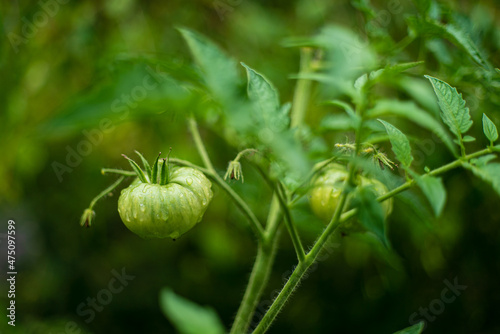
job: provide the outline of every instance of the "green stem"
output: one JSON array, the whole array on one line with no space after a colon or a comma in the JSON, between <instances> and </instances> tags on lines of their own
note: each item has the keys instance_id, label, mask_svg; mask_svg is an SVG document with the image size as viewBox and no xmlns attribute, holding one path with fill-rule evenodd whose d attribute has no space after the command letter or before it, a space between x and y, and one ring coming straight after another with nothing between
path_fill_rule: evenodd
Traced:
<instances>
[{"instance_id":1,"label":"green stem","mask_svg":"<svg viewBox=\"0 0 500 334\"><path fill-rule=\"evenodd\" d=\"M399 54L410 44L415 40L415 37L408 35L402 39L402 40L397 43L393 49L393 54Z\"/></svg>"},{"instance_id":2,"label":"green stem","mask_svg":"<svg viewBox=\"0 0 500 334\"><path fill-rule=\"evenodd\" d=\"M264 316L259 324L254 331L253 334L265 333L269 328L276 316L284 305L299 283L301 279L306 272L310 265L311 264L305 263L299 263L295 269L280 293L273 303L271 307Z\"/></svg>"},{"instance_id":3,"label":"green stem","mask_svg":"<svg viewBox=\"0 0 500 334\"><path fill-rule=\"evenodd\" d=\"M280 293L267 312L254 332L254 334L265 333L268 329L290 296L297 286L309 267L313 264L331 236L332 236L341 224L351 218L356 214L356 210L354 209L341 214L347 198L347 193L343 192L340 198L339 204L336 209L332 220L316 242L311 250L306 256L305 261L299 263ZM483 150L467 155L462 159L457 160L445 165L430 172L426 175L434 176L439 175L462 165L464 161L469 161L469 160L492 152L491 147ZM385 200L411 187L416 181L410 180L385 195L378 198L379 202Z\"/></svg>"},{"instance_id":4,"label":"green stem","mask_svg":"<svg viewBox=\"0 0 500 334\"><path fill-rule=\"evenodd\" d=\"M121 176L120 178L111 185L98 194L96 197L94 197L90 204L88 208L84 210L84 212L81 217L80 222L80 226L90 227L95 216L95 211L94 213L93 208L97 202L99 200L103 197L110 193L112 191L124 180L125 176Z\"/></svg>"},{"instance_id":5,"label":"green stem","mask_svg":"<svg viewBox=\"0 0 500 334\"><path fill-rule=\"evenodd\" d=\"M296 83L292 106L291 115L291 122L290 126L293 128L303 123L306 114L312 83L310 79L299 78ZM306 74L311 72L311 66L310 66L313 55L313 50L310 48L302 48L301 53L300 70L299 75Z\"/></svg>"},{"instance_id":6,"label":"green stem","mask_svg":"<svg viewBox=\"0 0 500 334\"><path fill-rule=\"evenodd\" d=\"M270 274L275 257L278 243L280 238L278 231L279 223L282 219L282 215L279 209L279 204L275 194L272 200L267 222L266 227L266 237L263 242L259 242L257 255L248 284L230 333L235 334L246 333L250 324L256 308L269 279Z\"/></svg>"},{"instance_id":7,"label":"green stem","mask_svg":"<svg viewBox=\"0 0 500 334\"><path fill-rule=\"evenodd\" d=\"M250 223L250 227L251 227L258 240L262 240L264 237L264 231L262 226L253 212L244 200L223 180L216 174L209 173L211 174L206 174L215 182L233 199L235 203L238 207L244 214L247 218Z\"/></svg>"},{"instance_id":8,"label":"green stem","mask_svg":"<svg viewBox=\"0 0 500 334\"><path fill-rule=\"evenodd\" d=\"M287 203L288 201L286 200L284 190L281 184L278 183L277 190L274 192L276 193L285 218L285 223L291 238L294 248L296 252L299 263L304 262L305 260L305 254L303 246L298 233L294 224L293 223L292 219Z\"/></svg>"},{"instance_id":9,"label":"green stem","mask_svg":"<svg viewBox=\"0 0 500 334\"><path fill-rule=\"evenodd\" d=\"M215 173L215 170L211 162L207 152L200 135L198 128L197 123L194 117L190 117L189 119L188 117L188 125L196 146L206 168L211 171Z\"/></svg>"},{"instance_id":10,"label":"green stem","mask_svg":"<svg viewBox=\"0 0 500 334\"><path fill-rule=\"evenodd\" d=\"M89 209L93 209L93 208L97 201L111 192L124 180L124 176L121 176L118 180L111 185L105 189L94 198L91 202L89 206Z\"/></svg>"},{"instance_id":11,"label":"green stem","mask_svg":"<svg viewBox=\"0 0 500 334\"><path fill-rule=\"evenodd\" d=\"M296 288L309 267L313 264L316 258L328 239L338 226L339 219L348 194L342 193L339 204L337 207L331 222L329 224L316 243L313 248L307 255L304 262L299 262L285 285L253 333L255 334L264 333L268 330L270 326L293 292Z\"/></svg>"},{"instance_id":12,"label":"green stem","mask_svg":"<svg viewBox=\"0 0 500 334\"><path fill-rule=\"evenodd\" d=\"M268 221L266 227L264 240L259 245L259 249L250 280L247 289L231 331L232 334L240 334L246 332L251 319L263 290L267 284L268 279L274 260L276 250L270 251L263 246L267 243L274 245L271 249L275 249L279 238L278 228L281 217L280 204L289 215L287 204L283 202L276 190L273 195ZM307 108L311 87L311 81L307 79L298 79L296 86L291 114L291 128L295 127L303 123ZM312 49L303 49L301 53L301 61L300 74L311 72ZM287 221L291 224L289 230L292 231L291 235L296 235L293 231L293 225L287 217ZM299 263L302 257L298 251Z\"/></svg>"},{"instance_id":13,"label":"green stem","mask_svg":"<svg viewBox=\"0 0 500 334\"><path fill-rule=\"evenodd\" d=\"M136 173L132 171L128 171L117 169L106 168L102 168L101 171L101 172L104 176L107 173L111 173L128 176L137 176L137 174Z\"/></svg>"},{"instance_id":14,"label":"green stem","mask_svg":"<svg viewBox=\"0 0 500 334\"><path fill-rule=\"evenodd\" d=\"M466 157L466 153L464 144L462 136L460 136L460 144L461 154L462 158L465 158Z\"/></svg>"},{"instance_id":15,"label":"green stem","mask_svg":"<svg viewBox=\"0 0 500 334\"><path fill-rule=\"evenodd\" d=\"M260 152L256 149L251 148L247 148L238 153L234 160L232 161L237 162L243 157L243 155L251 153L258 153Z\"/></svg>"},{"instance_id":16,"label":"green stem","mask_svg":"<svg viewBox=\"0 0 500 334\"><path fill-rule=\"evenodd\" d=\"M170 162L174 164L181 165L189 167L200 170L202 172L226 192L240 210L247 218L250 224L252 230L256 236L258 240L264 240L264 231L261 224L253 212L244 200L223 180L219 177L217 173L196 165L184 160L171 158Z\"/></svg>"}]
</instances>

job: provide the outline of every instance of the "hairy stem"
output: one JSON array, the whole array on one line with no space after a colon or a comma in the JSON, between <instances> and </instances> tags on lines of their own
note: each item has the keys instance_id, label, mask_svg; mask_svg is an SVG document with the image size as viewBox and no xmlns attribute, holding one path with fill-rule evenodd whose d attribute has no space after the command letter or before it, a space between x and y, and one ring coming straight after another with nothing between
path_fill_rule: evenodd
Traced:
<instances>
[{"instance_id":1,"label":"hairy stem","mask_svg":"<svg viewBox=\"0 0 500 334\"><path fill-rule=\"evenodd\" d=\"M334 234L342 223L355 216L356 212L355 208L342 214L348 193L343 192L333 217L331 221L313 246L310 252L307 254L304 262L300 262L294 270L292 274L280 293L267 312L254 332L254 334L265 333L268 329L284 305L300 282L307 270L315 261L327 243L328 239ZM431 171L426 175L436 176L461 166L464 162L477 157L491 153L496 149L489 148L467 155L463 158L457 160ZM385 195L378 198L379 201L383 201L394 196L415 184L415 181L410 180Z\"/></svg>"},{"instance_id":2,"label":"hairy stem","mask_svg":"<svg viewBox=\"0 0 500 334\"><path fill-rule=\"evenodd\" d=\"M288 206L283 187L278 182L278 186L276 192L279 202L284 213L285 220L286 226L290 235L292 242L298 258L299 262L303 262L305 259L305 254L303 246L298 233L294 224L293 223L291 215Z\"/></svg>"},{"instance_id":3,"label":"hairy stem","mask_svg":"<svg viewBox=\"0 0 500 334\"><path fill-rule=\"evenodd\" d=\"M230 333L235 334L246 333L250 324L256 308L264 290L267 284L275 257L280 234L278 232L279 223L282 218L282 214L279 209L279 204L275 194L272 200L266 227L266 238L261 242L259 242L257 254L255 261L246 290L238 311Z\"/></svg>"}]
</instances>

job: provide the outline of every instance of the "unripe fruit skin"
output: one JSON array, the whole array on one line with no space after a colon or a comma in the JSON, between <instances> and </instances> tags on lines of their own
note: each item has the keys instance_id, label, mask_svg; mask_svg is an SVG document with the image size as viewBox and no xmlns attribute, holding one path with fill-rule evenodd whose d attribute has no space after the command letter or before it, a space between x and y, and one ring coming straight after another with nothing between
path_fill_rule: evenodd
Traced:
<instances>
[{"instance_id":1,"label":"unripe fruit skin","mask_svg":"<svg viewBox=\"0 0 500 334\"><path fill-rule=\"evenodd\" d=\"M187 167L173 167L170 172L169 181L166 185L143 183L136 179L129 187L122 190L118 203L118 211L122 220L129 230L145 239L158 238L168 238L176 239L200 222L212 198L211 182L198 170Z\"/></svg>"},{"instance_id":2,"label":"unripe fruit skin","mask_svg":"<svg viewBox=\"0 0 500 334\"><path fill-rule=\"evenodd\" d=\"M348 176L348 172L344 166L337 164L332 164L313 181L313 187L310 193L310 203L312 211L316 216L324 221L329 222L333 216L335 210L339 203L340 196L343 185ZM377 180L364 177L359 177L358 182L362 187L368 186L372 186L377 194L379 196L387 193L387 189L384 184ZM381 203L385 214L387 216L392 212L392 198Z\"/></svg>"},{"instance_id":3,"label":"unripe fruit skin","mask_svg":"<svg viewBox=\"0 0 500 334\"><path fill-rule=\"evenodd\" d=\"M344 167L336 164L331 164L333 165L323 172L314 182L314 187L310 193L310 204L313 212L316 216L325 221L329 221L332 217L336 207L338 206L343 183L347 178L348 174Z\"/></svg>"}]
</instances>

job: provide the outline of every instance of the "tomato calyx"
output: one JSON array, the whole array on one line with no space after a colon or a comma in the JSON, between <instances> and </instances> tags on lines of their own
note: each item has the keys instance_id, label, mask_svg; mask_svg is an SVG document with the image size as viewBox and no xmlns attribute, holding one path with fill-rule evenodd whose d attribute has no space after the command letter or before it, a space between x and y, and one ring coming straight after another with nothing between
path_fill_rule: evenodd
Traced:
<instances>
[{"instance_id":1,"label":"tomato calyx","mask_svg":"<svg viewBox=\"0 0 500 334\"><path fill-rule=\"evenodd\" d=\"M135 161L124 154L121 155L128 160L132 168L136 174L139 180L143 183L165 185L169 183L169 159L172 149L170 146L169 153L167 154L167 158L160 158L161 152L158 155L154 163L152 168L142 154L137 151L135 151L141 159L144 166L144 172Z\"/></svg>"}]
</instances>

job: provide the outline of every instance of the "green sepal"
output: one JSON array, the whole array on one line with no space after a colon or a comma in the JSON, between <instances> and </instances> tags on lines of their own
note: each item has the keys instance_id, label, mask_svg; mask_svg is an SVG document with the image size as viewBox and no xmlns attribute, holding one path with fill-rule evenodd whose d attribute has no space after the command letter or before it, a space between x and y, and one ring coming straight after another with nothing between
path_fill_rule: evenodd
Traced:
<instances>
[{"instance_id":1,"label":"green sepal","mask_svg":"<svg viewBox=\"0 0 500 334\"><path fill-rule=\"evenodd\" d=\"M135 161L123 154L121 155L128 160L131 166L135 172L140 181L144 183L149 183L144 173L140 167L139 167Z\"/></svg>"},{"instance_id":2,"label":"green sepal","mask_svg":"<svg viewBox=\"0 0 500 334\"><path fill-rule=\"evenodd\" d=\"M151 174L151 167L147 160L144 157L140 152L136 151L135 152L140 158L142 162L145 169L145 174L148 178Z\"/></svg>"},{"instance_id":3,"label":"green sepal","mask_svg":"<svg viewBox=\"0 0 500 334\"><path fill-rule=\"evenodd\" d=\"M152 184L156 184L158 180L158 163L161 153L162 152L160 152L156 159L151 172L151 182Z\"/></svg>"}]
</instances>

